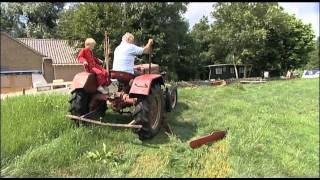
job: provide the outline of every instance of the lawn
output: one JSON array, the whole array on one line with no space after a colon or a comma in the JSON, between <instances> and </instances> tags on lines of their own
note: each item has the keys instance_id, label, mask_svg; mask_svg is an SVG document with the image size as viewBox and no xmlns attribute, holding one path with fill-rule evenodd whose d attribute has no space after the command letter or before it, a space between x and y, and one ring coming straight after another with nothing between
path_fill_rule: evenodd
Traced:
<instances>
[{"instance_id":1,"label":"lawn","mask_svg":"<svg viewBox=\"0 0 320 180\"><path fill-rule=\"evenodd\" d=\"M138 140L137 135L130 130L94 126L77 128L73 123L64 117L68 109L68 95L51 94L47 95L12 97L1 101L1 177L8 177L319 177L319 79L285 81L274 81L257 85L233 85L222 87L204 87L179 89L179 102L176 111L166 115L175 135L169 137L161 131L154 139L142 142ZM191 149L187 143L192 139L210 133L215 130L221 130L230 128L226 138L216 143L203 146L197 149ZM121 116L108 112L105 118L122 119L130 122L130 117Z\"/></svg>"}]
</instances>

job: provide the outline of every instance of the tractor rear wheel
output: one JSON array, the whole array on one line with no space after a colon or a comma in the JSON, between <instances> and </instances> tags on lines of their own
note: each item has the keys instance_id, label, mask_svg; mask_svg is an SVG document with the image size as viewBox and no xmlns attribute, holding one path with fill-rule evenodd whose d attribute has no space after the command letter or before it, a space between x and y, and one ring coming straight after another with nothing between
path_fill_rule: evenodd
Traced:
<instances>
[{"instance_id":1,"label":"tractor rear wheel","mask_svg":"<svg viewBox=\"0 0 320 180\"><path fill-rule=\"evenodd\" d=\"M69 99L70 106L69 113L70 111L71 115L80 116L87 114L89 111L89 107L90 97L88 93L87 93L82 89L78 89L71 92L71 95L72 93L70 100ZM85 125L85 123L83 122L75 121L76 125L78 126L81 124Z\"/></svg>"},{"instance_id":2,"label":"tractor rear wheel","mask_svg":"<svg viewBox=\"0 0 320 180\"><path fill-rule=\"evenodd\" d=\"M165 103L164 102L163 93L160 87L160 85L156 84L154 85L153 85L151 90L151 94L142 98L138 99L139 104L135 107L139 109L139 110L134 116L134 118L136 122L135 124L143 125L141 129L134 130L139 135L139 139L141 140L150 139L156 135L159 131L162 125L163 121L164 107Z\"/></svg>"},{"instance_id":3,"label":"tractor rear wheel","mask_svg":"<svg viewBox=\"0 0 320 180\"><path fill-rule=\"evenodd\" d=\"M92 95L87 93L82 89L78 89L74 91L73 90L71 97L70 101L69 99L70 106L69 113L70 111L71 115L80 116L84 115L90 112L89 105L92 98ZM106 109L107 111L107 105L105 101L101 101L97 107L96 108L96 112L95 116L98 117L103 117L105 114ZM79 125L79 123L80 122L76 121L76 124ZM81 124L85 124L83 121ZM91 117L86 117L89 118Z\"/></svg>"},{"instance_id":4,"label":"tractor rear wheel","mask_svg":"<svg viewBox=\"0 0 320 180\"><path fill-rule=\"evenodd\" d=\"M72 94L70 101L69 99L70 107L69 111L72 115L81 116L88 113L89 112L89 108L90 96L88 93L84 92L84 90L82 89L78 89L72 92Z\"/></svg>"}]
</instances>

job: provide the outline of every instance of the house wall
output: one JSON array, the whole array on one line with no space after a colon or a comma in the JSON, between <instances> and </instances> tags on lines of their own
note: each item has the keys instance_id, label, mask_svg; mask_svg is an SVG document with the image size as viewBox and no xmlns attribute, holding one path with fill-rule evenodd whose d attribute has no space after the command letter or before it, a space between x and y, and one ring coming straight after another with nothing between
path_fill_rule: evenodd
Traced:
<instances>
[{"instance_id":1,"label":"house wall","mask_svg":"<svg viewBox=\"0 0 320 180\"><path fill-rule=\"evenodd\" d=\"M55 79L63 79L65 81L72 81L74 77L77 73L85 71L83 65L54 65L54 69Z\"/></svg>"},{"instance_id":2,"label":"house wall","mask_svg":"<svg viewBox=\"0 0 320 180\"><path fill-rule=\"evenodd\" d=\"M2 32L1 35L1 70L7 70L5 71L14 70L37 70L42 71L42 56L29 49L6 35L5 36Z\"/></svg>"},{"instance_id":3,"label":"house wall","mask_svg":"<svg viewBox=\"0 0 320 180\"><path fill-rule=\"evenodd\" d=\"M31 74L24 74L20 75L1 75L1 94L6 93L20 91L23 89L21 88L28 89L32 88L32 78Z\"/></svg>"}]
</instances>

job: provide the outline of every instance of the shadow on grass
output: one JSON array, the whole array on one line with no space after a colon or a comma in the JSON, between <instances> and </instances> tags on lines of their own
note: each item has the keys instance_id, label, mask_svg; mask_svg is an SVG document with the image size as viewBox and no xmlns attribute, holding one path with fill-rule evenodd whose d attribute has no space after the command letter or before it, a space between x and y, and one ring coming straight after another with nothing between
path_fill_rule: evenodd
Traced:
<instances>
[{"instance_id":1,"label":"shadow on grass","mask_svg":"<svg viewBox=\"0 0 320 180\"><path fill-rule=\"evenodd\" d=\"M168 123L171 128L172 131L174 136L175 136L183 142L190 140L195 134L197 130L197 127L195 123L185 122L187 121L181 121L179 117L180 117L181 113L189 109L189 106L185 103L180 101L177 105L175 110L169 113L167 113L165 119ZM158 134L153 139L149 140L145 140L143 143L144 146L152 147L152 145L159 144L163 144L168 142L169 141L169 137L165 134L165 131L163 127Z\"/></svg>"},{"instance_id":2,"label":"shadow on grass","mask_svg":"<svg viewBox=\"0 0 320 180\"><path fill-rule=\"evenodd\" d=\"M182 141L184 142L189 140L193 137L197 130L197 127L195 123L191 123L189 122L183 121L179 118L181 114L189 109L189 107L186 103L182 102L178 102L176 109L175 109L171 112L165 114L165 118L166 122L168 122L174 135ZM125 124L129 123L132 119L131 115L125 114L121 114L113 112L112 111L108 109L105 116L103 117L102 122L117 123ZM157 144L164 144L169 142L169 138L166 134L164 128L161 128L161 129L157 135L153 138L149 140L144 140L142 144L144 146L150 147L153 148L158 148ZM120 131L124 129L122 128L111 128L116 131Z\"/></svg>"}]
</instances>

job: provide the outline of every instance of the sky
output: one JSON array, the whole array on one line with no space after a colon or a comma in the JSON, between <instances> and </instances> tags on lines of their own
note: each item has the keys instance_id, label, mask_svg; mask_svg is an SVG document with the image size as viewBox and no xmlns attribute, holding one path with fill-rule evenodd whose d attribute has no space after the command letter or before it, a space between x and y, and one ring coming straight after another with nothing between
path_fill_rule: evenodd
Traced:
<instances>
[{"instance_id":1,"label":"sky","mask_svg":"<svg viewBox=\"0 0 320 180\"><path fill-rule=\"evenodd\" d=\"M317 38L319 35L319 3L303 2L289 2L287 3L279 3L284 9L286 11L291 14L295 14L297 18L300 18L303 22L312 24L313 31L314 31ZM210 22L213 22L213 19L210 14L211 13L213 9L212 4L213 6L214 2L210 3L206 2L207 3L203 3L199 2L201 3L190 3L189 2L187 11L184 15L187 20L189 20L190 28L196 23L204 16L208 16Z\"/></svg>"}]
</instances>

